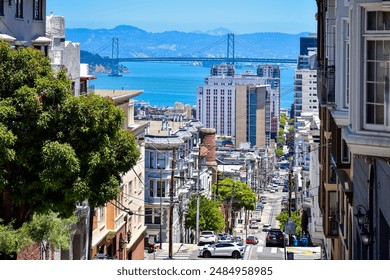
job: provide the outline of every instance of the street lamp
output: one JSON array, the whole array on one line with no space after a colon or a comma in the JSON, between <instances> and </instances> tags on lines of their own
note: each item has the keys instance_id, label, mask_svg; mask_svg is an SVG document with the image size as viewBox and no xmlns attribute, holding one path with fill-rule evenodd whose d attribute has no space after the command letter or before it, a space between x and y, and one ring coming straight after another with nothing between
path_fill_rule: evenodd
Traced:
<instances>
[{"instance_id":1,"label":"street lamp","mask_svg":"<svg viewBox=\"0 0 390 280\"><path fill-rule=\"evenodd\" d=\"M371 244L373 240L372 239L373 234L371 233L369 227L370 229L369 211L363 205L359 205L355 208L357 209L357 214L353 215L356 217L358 226L361 228L361 234L360 232L361 238L361 242L362 240L363 245L367 246Z\"/></svg>"}]
</instances>

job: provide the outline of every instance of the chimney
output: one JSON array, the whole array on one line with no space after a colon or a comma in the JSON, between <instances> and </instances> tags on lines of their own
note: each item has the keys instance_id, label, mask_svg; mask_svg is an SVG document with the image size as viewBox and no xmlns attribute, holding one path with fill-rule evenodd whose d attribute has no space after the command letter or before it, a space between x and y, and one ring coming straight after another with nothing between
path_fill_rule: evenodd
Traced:
<instances>
[{"instance_id":1,"label":"chimney","mask_svg":"<svg viewBox=\"0 0 390 280\"><path fill-rule=\"evenodd\" d=\"M200 131L201 147L203 147L203 151L201 151L206 158L206 165L212 165L216 164L216 159L215 155L216 147L216 142L215 138L216 134L216 130L213 128L201 128Z\"/></svg>"},{"instance_id":2,"label":"chimney","mask_svg":"<svg viewBox=\"0 0 390 280\"><path fill-rule=\"evenodd\" d=\"M213 128L201 128L199 132L201 141L200 152L200 154L206 157L206 165L209 171L211 171L212 177L212 184L216 183L217 181L217 176L218 168L216 160L216 130Z\"/></svg>"}]
</instances>

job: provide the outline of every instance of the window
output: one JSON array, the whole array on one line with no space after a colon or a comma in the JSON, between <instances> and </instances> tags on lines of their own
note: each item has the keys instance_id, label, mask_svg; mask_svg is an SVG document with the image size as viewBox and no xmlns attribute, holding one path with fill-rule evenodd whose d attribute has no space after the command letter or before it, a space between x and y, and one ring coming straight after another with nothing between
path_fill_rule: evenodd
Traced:
<instances>
[{"instance_id":1,"label":"window","mask_svg":"<svg viewBox=\"0 0 390 280\"><path fill-rule=\"evenodd\" d=\"M366 29L364 34L365 42L365 59L364 63L365 67L364 108L364 129L382 129L389 130L390 126L389 101L388 97L389 93L390 40L389 36L390 26L390 12L384 11L368 11L366 14Z\"/></svg>"},{"instance_id":2,"label":"window","mask_svg":"<svg viewBox=\"0 0 390 280\"><path fill-rule=\"evenodd\" d=\"M160 209L158 208L145 208L145 224L160 224L161 217L160 213Z\"/></svg>"},{"instance_id":3,"label":"window","mask_svg":"<svg viewBox=\"0 0 390 280\"><path fill-rule=\"evenodd\" d=\"M161 152L157 152L157 164L158 168L165 168L165 154Z\"/></svg>"},{"instance_id":4,"label":"window","mask_svg":"<svg viewBox=\"0 0 390 280\"><path fill-rule=\"evenodd\" d=\"M151 224L153 223L152 214L153 213L152 208L145 208L145 224Z\"/></svg>"},{"instance_id":5,"label":"window","mask_svg":"<svg viewBox=\"0 0 390 280\"><path fill-rule=\"evenodd\" d=\"M16 9L15 16L17 18L23 18L23 0L15 0L16 5Z\"/></svg>"},{"instance_id":6,"label":"window","mask_svg":"<svg viewBox=\"0 0 390 280\"><path fill-rule=\"evenodd\" d=\"M344 91L344 98L343 102L344 102L343 106L347 108L349 107L350 83L349 78L350 80L350 55L349 30L349 22L345 21L343 22L344 40L344 74L345 83L344 81L345 88Z\"/></svg>"},{"instance_id":7,"label":"window","mask_svg":"<svg viewBox=\"0 0 390 280\"><path fill-rule=\"evenodd\" d=\"M163 180L158 179L157 182L157 197L165 197L166 195L166 190L165 181Z\"/></svg>"},{"instance_id":8,"label":"window","mask_svg":"<svg viewBox=\"0 0 390 280\"><path fill-rule=\"evenodd\" d=\"M36 20L40 20L44 19L42 17L42 0L34 0L33 5L33 19Z\"/></svg>"},{"instance_id":9,"label":"window","mask_svg":"<svg viewBox=\"0 0 390 280\"><path fill-rule=\"evenodd\" d=\"M345 140L343 138L341 146L341 150L342 160L341 158L342 163L350 163L350 154L348 146Z\"/></svg>"},{"instance_id":10,"label":"window","mask_svg":"<svg viewBox=\"0 0 390 280\"><path fill-rule=\"evenodd\" d=\"M386 111L389 104L385 104L385 95L388 94L389 70L390 40L377 40L367 39L366 44L366 60L365 64L366 68L365 99L365 111L366 115L365 120L367 125L385 125L385 118L388 119L388 112L386 115Z\"/></svg>"},{"instance_id":11,"label":"window","mask_svg":"<svg viewBox=\"0 0 390 280\"><path fill-rule=\"evenodd\" d=\"M148 163L147 168L154 168L155 160L155 153L151 151L147 152L147 153L149 160L147 163L147 165Z\"/></svg>"},{"instance_id":12,"label":"window","mask_svg":"<svg viewBox=\"0 0 390 280\"><path fill-rule=\"evenodd\" d=\"M153 181L151 180L148 182L150 183L149 188L149 195L150 197L154 197L154 190Z\"/></svg>"},{"instance_id":13,"label":"window","mask_svg":"<svg viewBox=\"0 0 390 280\"><path fill-rule=\"evenodd\" d=\"M105 225L105 217L106 219L105 213L106 215L105 211L105 207L99 207L97 210L97 215L98 223L99 227L101 227Z\"/></svg>"},{"instance_id":14,"label":"window","mask_svg":"<svg viewBox=\"0 0 390 280\"><path fill-rule=\"evenodd\" d=\"M390 30L390 12L388 11L371 11L367 12L367 30L370 31L386 31Z\"/></svg>"},{"instance_id":15,"label":"window","mask_svg":"<svg viewBox=\"0 0 390 280\"><path fill-rule=\"evenodd\" d=\"M0 0L0 16L4 16L4 0Z\"/></svg>"}]
</instances>

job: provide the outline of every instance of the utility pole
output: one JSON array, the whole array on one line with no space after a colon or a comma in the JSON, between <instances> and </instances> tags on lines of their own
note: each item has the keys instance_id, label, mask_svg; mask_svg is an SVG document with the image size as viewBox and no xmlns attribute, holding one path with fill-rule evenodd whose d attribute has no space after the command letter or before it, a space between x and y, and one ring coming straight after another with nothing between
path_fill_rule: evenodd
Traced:
<instances>
[{"instance_id":1,"label":"utility pole","mask_svg":"<svg viewBox=\"0 0 390 280\"><path fill-rule=\"evenodd\" d=\"M288 217L288 222L290 222L292 221L291 216L291 206L292 188L292 177L291 170L289 170L288 178L289 192L289 202ZM289 246L293 245L292 244L292 235L290 230L289 232Z\"/></svg>"},{"instance_id":2,"label":"utility pole","mask_svg":"<svg viewBox=\"0 0 390 280\"><path fill-rule=\"evenodd\" d=\"M159 228L160 232L160 239L159 237L160 243L160 249L162 249L162 219L163 215L162 206L162 168L160 165L160 230ZM165 185L164 183L164 187L165 189Z\"/></svg>"},{"instance_id":3,"label":"utility pole","mask_svg":"<svg viewBox=\"0 0 390 280\"><path fill-rule=\"evenodd\" d=\"M289 170L288 178L289 194L289 203L288 216L290 219L291 215L291 203L292 193L291 189L292 185L291 170Z\"/></svg>"},{"instance_id":4,"label":"utility pole","mask_svg":"<svg viewBox=\"0 0 390 280\"><path fill-rule=\"evenodd\" d=\"M172 168L171 176L170 189L169 193L170 197L169 219L169 253L168 258L172 260L173 252L173 247L172 249L173 241L173 205L174 183L175 167L176 149L177 148L173 147L172 164L171 168Z\"/></svg>"},{"instance_id":5,"label":"utility pole","mask_svg":"<svg viewBox=\"0 0 390 280\"><path fill-rule=\"evenodd\" d=\"M230 218L230 227L229 232L231 234L233 234L233 218L234 220L233 213L233 199L235 187L236 181L236 175L234 172L233 183L231 194L229 209Z\"/></svg>"},{"instance_id":6,"label":"utility pole","mask_svg":"<svg viewBox=\"0 0 390 280\"><path fill-rule=\"evenodd\" d=\"M201 160L201 146L202 144L199 145L198 162L198 168L197 185L197 189L196 194L197 198L196 211L196 235L195 233L196 239L196 244L200 243L199 242L199 222L200 216L199 218L200 212L200 193L199 195L200 187L200 181L201 165L202 167Z\"/></svg>"}]
</instances>

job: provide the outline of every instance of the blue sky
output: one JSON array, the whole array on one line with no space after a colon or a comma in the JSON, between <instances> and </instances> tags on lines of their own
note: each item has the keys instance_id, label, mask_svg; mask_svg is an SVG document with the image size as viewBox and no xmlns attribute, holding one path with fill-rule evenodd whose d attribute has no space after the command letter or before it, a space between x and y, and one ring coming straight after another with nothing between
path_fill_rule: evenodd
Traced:
<instances>
[{"instance_id":1,"label":"blue sky","mask_svg":"<svg viewBox=\"0 0 390 280\"><path fill-rule=\"evenodd\" d=\"M65 17L66 28L90 28L94 29L105 28L112 28L118 25L131 25L149 32L160 32L173 30L186 32L197 31L206 31L222 27L226 28L237 34L261 32L280 32L294 34L302 32L316 32L315 14L317 9L315 0L181 0L51 0L47 0L47 15L51 11L56 15L60 15Z\"/></svg>"}]
</instances>

